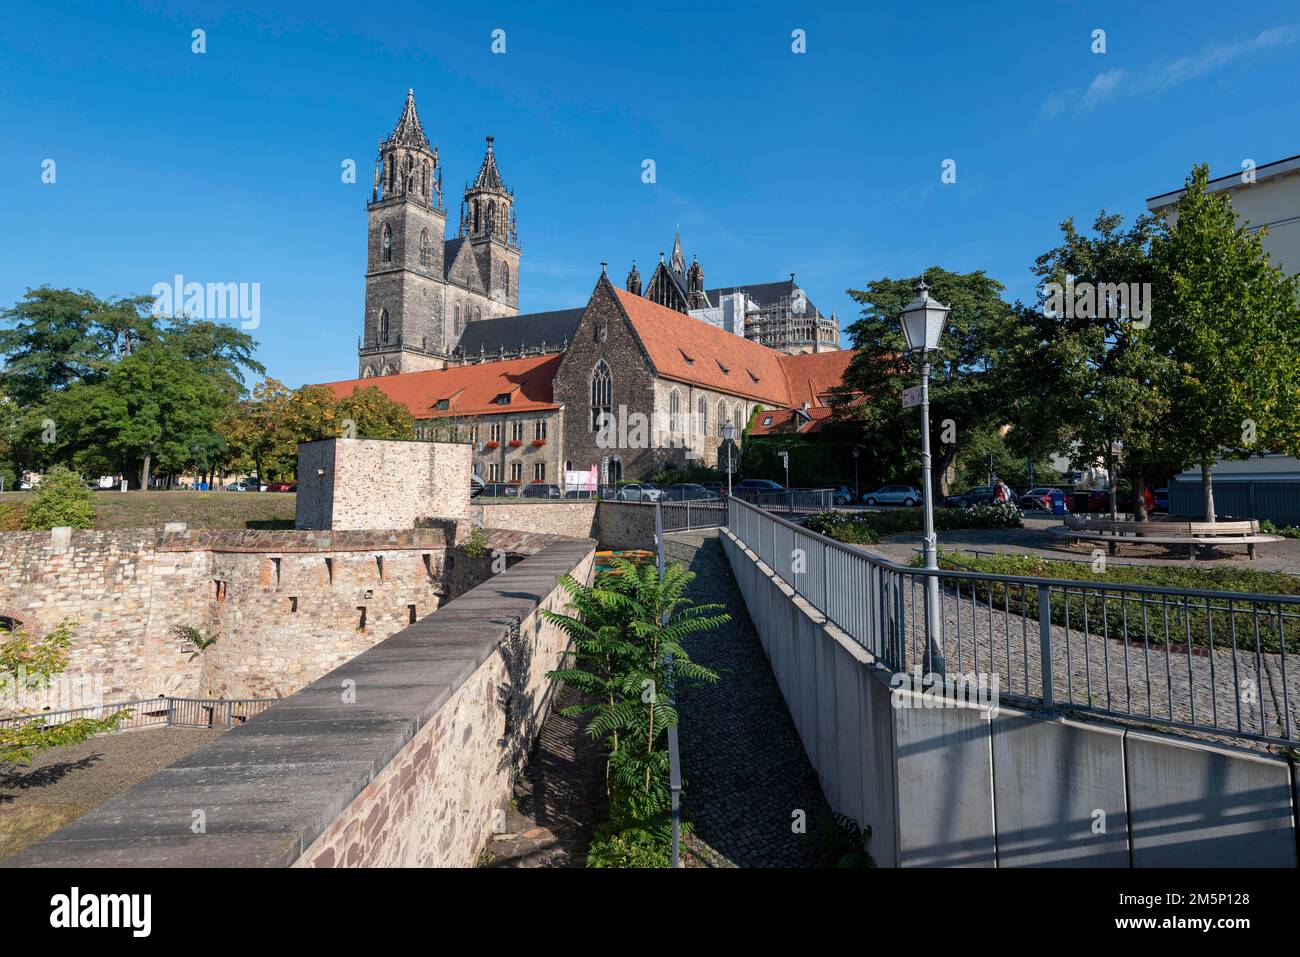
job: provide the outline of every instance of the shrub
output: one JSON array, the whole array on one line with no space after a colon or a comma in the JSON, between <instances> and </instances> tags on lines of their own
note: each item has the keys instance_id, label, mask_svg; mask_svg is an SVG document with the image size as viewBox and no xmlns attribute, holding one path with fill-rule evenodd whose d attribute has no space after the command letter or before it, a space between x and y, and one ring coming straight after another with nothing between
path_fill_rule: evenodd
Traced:
<instances>
[{"instance_id":1,"label":"shrub","mask_svg":"<svg viewBox=\"0 0 1300 957\"><path fill-rule=\"evenodd\" d=\"M93 493L86 487L78 474L62 466L55 466L48 471L32 495L25 527L31 530L49 529L61 526L69 526L75 528L89 528L93 526L95 517L95 502Z\"/></svg>"},{"instance_id":2,"label":"shrub","mask_svg":"<svg viewBox=\"0 0 1300 957\"><path fill-rule=\"evenodd\" d=\"M661 578L653 563L638 565L615 557L613 572L601 572L590 587L567 575L559 579L574 615L542 610L542 617L558 627L573 641L561 668L546 675L551 681L562 681L585 696L586 702L562 709L567 716L587 716L586 733L607 747L606 784L610 815L589 850L588 866L668 866L670 861L671 811L667 730L677 724L677 712L665 690L687 682L720 680L717 673L692 661L680 641L691 635L710 631L730 620L718 604L695 604L684 595L695 576L679 564L668 565Z\"/></svg>"},{"instance_id":3,"label":"shrub","mask_svg":"<svg viewBox=\"0 0 1300 957\"><path fill-rule=\"evenodd\" d=\"M14 502L0 503L0 531L21 531L28 528L29 514L30 508L27 502L15 501Z\"/></svg>"},{"instance_id":4,"label":"shrub","mask_svg":"<svg viewBox=\"0 0 1300 957\"><path fill-rule=\"evenodd\" d=\"M1260 531L1266 534L1280 535L1284 537L1300 539L1300 526L1287 526L1279 527L1270 520L1265 519L1260 522Z\"/></svg>"},{"instance_id":5,"label":"shrub","mask_svg":"<svg viewBox=\"0 0 1300 957\"><path fill-rule=\"evenodd\" d=\"M826 511L810 517L802 523L809 529L847 543L863 545L877 544L883 536L919 532L923 527L922 509L911 508L879 512L851 513L836 511ZM1023 527L1023 515L1017 507L1008 503L999 503L966 509L952 508L937 508L934 514L936 530L946 530Z\"/></svg>"}]
</instances>

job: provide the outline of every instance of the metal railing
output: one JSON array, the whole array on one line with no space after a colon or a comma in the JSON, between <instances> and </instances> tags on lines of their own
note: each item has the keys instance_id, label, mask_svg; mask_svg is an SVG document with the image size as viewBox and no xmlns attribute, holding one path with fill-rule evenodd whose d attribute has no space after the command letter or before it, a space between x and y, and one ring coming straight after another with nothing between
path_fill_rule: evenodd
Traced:
<instances>
[{"instance_id":1,"label":"metal railing","mask_svg":"<svg viewBox=\"0 0 1300 957\"><path fill-rule=\"evenodd\" d=\"M818 489L791 489L769 492L760 492L736 490L732 492L732 497L770 512L788 515L807 515L833 508L834 489L828 488Z\"/></svg>"},{"instance_id":2,"label":"metal railing","mask_svg":"<svg viewBox=\"0 0 1300 957\"><path fill-rule=\"evenodd\" d=\"M1114 582L1007 576L957 569L929 570L901 565L816 533L734 498L729 504L729 530L802 597L889 668L922 676L940 674L944 693L969 694L973 682L987 682L1001 700L1014 700L1045 711L1069 711L1121 717L1172 728L1275 743L1297 741L1300 724L1300 596L1157 587ZM939 636L925 635L926 578L940 579Z\"/></svg>"},{"instance_id":3,"label":"metal railing","mask_svg":"<svg viewBox=\"0 0 1300 957\"><path fill-rule=\"evenodd\" d=\"M661 526L663 532L676 532L696 529L721 527L727 524L727 507L724 501L717 499L703 499L694 501L676 502L661 502L656 504L661 513Z\"/></svg>"},{"instance_id":4,"label":"metal railing","mask_svg":"<svg viewBox=\"0 0 1300 957\"><path fill-rule=\"evenodd\" d=\"M228 729L263 712L279 699L212 699L160 697L100 704L61 711L31 713L0 718L0 728L13 728L41 720L47 728L80 719L102 720L122 710L130 711L115 730L124 731L157 726L215 729Z\"/></svg>"}]
</instances>

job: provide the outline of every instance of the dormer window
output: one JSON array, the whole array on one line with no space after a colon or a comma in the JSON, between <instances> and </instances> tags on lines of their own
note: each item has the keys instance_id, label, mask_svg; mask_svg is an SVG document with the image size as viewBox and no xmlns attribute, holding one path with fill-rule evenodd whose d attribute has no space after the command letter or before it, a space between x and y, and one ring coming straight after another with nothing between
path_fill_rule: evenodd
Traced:
<instances>
[{"instance_id":1,"label":"dormer window","mask_svg":"<svg viewBox=\"0 0 1300 957\"><path fill-rule=\"evenodd\" d=\"M684 350L679 347L679 351L684 359L688 365L692 365L695 363L695 359Z\"/></svg>"},{"instance_id":2,"label":"dormer window","mask_svg":"<svg viewBox=\"0 0 1300 957\"><path fill-rule=\"evenodd\" d=\"M751 370L746 369L747 372L753 383L757 384L760 380L758 376Z\"/></svg>"},{"instance_id":3,"label":"dormer window","mask_svg":"<svg viewBox=\"0 0 1300 957\"><path fill-rule=\"evenodd\" d=\"M715 358L715 362L717 363L718 367L724 375L729 373L729 369L719 360Z\"/></svg>"},{"instance_id":4,"label":"dormer window","mask_svg":"<svg viewBox=\"0 0 1300 957\"><path fill-rule=\"evenodd\" d=\"M507 405L511 403L511 393L508 392L499 394L493 400L494 404L503 405Z\"/></svg>"},{"instance_id":5,"label":"dormer window","mask_svg":"<svg viewBox=\"0 0 1300 957\"><path fill-rule=\"evenodd\" d=\"M438 399L435 405L435 410L448 410L450 399Z\"/></svg>"}]
</instances>

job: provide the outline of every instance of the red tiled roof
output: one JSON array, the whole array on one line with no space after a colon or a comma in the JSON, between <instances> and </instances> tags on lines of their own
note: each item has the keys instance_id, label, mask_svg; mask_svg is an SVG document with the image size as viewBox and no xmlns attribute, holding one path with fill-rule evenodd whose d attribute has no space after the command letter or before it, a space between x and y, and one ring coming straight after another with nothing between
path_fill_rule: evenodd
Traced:
<instances>
[{"instance_id":1,"label":"red tiled roof","mask_svg":"<svg viewBox=\"0 0 1300 957\"><path fill-rule=\"evenodd\" d=\"M376 386L395 401L405 405L416 419L450 416L548 410L560 407L553 401L553 378L562 358L562 353L433 370L324 383L341 399L360 388ZM510 405L495 404L494 399L503 393L511 393ZM449 400L449 409L437 410L435 405L443 399Z\"/></svg>"},{"instance_id":2,"label":"red tiled roof","mask_svg":"<svg viewBox=\"0 0 1300 957\"><path fill-rule=\"evenodd\" d=\"M855 354L852 349L802 355L787 355L621 289L612 287L660 376L753 399L775 407L825 406L832 389L841 383L845 371Z\"/></svg>"},{"instance_id":3,"label":"red tiled roof","mask_svg":"<svg viewBox=\"0 0 1300 957\"><path fill-rule=\"evenodd\" d=\"M806 420L800 417L796 428L792 424L798 414L795 409L777 409L766 411L757 417L750 435L761 435L784 432L797 432L804 434L819 432L823 424L832 417L832 408L824 406L810 408L807 413L810 420ZM764 425L770 419L770 423Z\"/></svg>"},{"instance_id":4,"label":"red tiled roof","mask_svg":"<svg viewBox=\"0 0 1300 957\"><path fill-rule=\"evenodd\" d=\"M839 350L830 352L782 356L781 360L785 370L790 390L791 406L801 406L805 401L812 407L829 405L829 397L833 389L842 384L846 370L856 354L856 350Z\"/></svg>"},{"instance_id":5,"label":"red tiled roof","mask_svg":"<svg viewBox=\"0 0 1300 957\"><path fill-rule=\"evenodd\" d=\"M790 391L782 365L782 354L752 341L611 285L660 376L779 406L789 405Z\"/></svg>"}]
</instances>

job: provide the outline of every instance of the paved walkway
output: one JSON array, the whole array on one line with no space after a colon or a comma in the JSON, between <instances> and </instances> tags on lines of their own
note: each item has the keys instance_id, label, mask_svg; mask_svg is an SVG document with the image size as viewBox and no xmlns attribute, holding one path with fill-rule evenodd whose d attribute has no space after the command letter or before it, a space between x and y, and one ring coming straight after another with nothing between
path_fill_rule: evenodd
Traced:
<instances>
[{"instance_id":1,"label":"paved walkway","mask_svg":"<svg viewBox=\"0 0 1300 957\"><path fill-rule=\"evenodd\" d=\"M212 739L219 731L176 728L153 728L98 736L66 748L57 748L35 755L29 765L0 765L0 858L9 856L176 761Z\"/></svg>"},{"instance_id":2,"label":"paved walkway","mask_svg":"<svg viewBox=\"0 0 1300 957\"><path fill-rule=\"evenodd\" d=\"M685 792L683 800L684 813L696 830L684 840L683 860L689 866L720 867L807 867L828 865L832 847L827 836L831 814L774 678L714 530L672 534L668 538L668 559L687 565L697 576L688 595L695 601L724 603L733 620L720 630L690 639L685 644L693 660L721 672L721 682L684 687L678 697ZM796 833L793 824L799 811L805 812L806 833Z\"/></svg>"}]
</instances>

